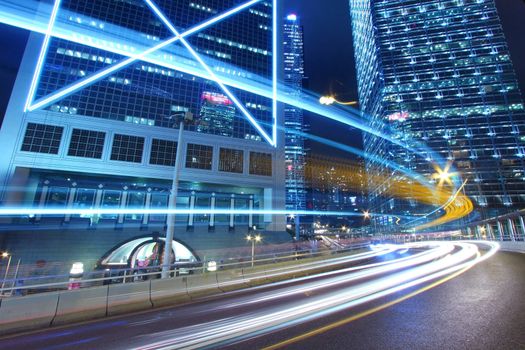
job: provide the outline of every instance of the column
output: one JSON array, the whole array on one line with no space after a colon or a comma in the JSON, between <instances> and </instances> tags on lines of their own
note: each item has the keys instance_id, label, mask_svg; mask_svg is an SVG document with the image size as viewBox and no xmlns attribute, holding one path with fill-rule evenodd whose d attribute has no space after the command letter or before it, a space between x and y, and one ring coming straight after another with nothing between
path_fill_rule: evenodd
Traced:
<instances>
[{"instance_id":1,"label":"column","mask_svg":"<svg viewBox=\"0 0 525 350\"><path fill-rule=\"evenodd\" d=\"M469 227L467 227L467 235L470 240L472 237L472 229Z\"/></svg>"},{"instance_id":2,"label":"column","mask_svg":"<svg viewBox=\"0 0 525 350\"><path fill-rule=\"evenodd\" d=\"M47 196L49 189L49 184L50 184L49 180L45 180L43 184L39 200L38 209L41 210L45 208L45 205ZM34 219L36 222L40 221L41 217L41 214L36 214L38 215L35 215Z\"/></svg>"},{"instance_id":3,"label":"column","mask_svg":"<svg viewBox=\"0 0 525 350\"><path fill-rule=\"evenodd\" d=\"M149 211L151 204L152 192L151 194L152 190L151 188L147 188L147 190L144 207L144 211L143 218L141 223L142 227L146 227L148 225L149 215Z\"/></svg>"},{"instance_id":4,"label":"column","mask_svg":"<svg viewBox=\"0 0 525 350\"><path fill-rule=\"evenodd\" d=\"M495 240L495 236L491 225L492 224L488 223L486 225L486 230L488 239L491 240Z\"/></svg>"},{"instance_id":5,"label":"column","mask_svg":"<svg viewBox=\"0 0 525 350\"><path fill-rule=\"evenodd\" d=\"M510 238L512 242L516 241L516 235L514 223L512 218L508 218L507 221L509 232Z\"/></svg>"},{"instance_id":6,"label":"column","mask_svg":"<svg viewBox=\"0 0 525 350\"><path fill-rule=\"evenodd\" d=\"M215 204L216 200L215 193L212 193L211 195L210 206L210 210L209 225L208 230L210 231L214 231L215 229L215 224L214 219L215 221L215 215L213 212L215 209Z\"/></svg>"},{"instance_id":7,"label":"column","mask_svg":"<svg viewBox=\"0 0 525 350\"><path fill-rule=\"evenodd\" d=\"M234 221L235 199L235 195L233 194L231 195L230 206L230 214L229 227L229 231L234 231L235 227L234 225Z\"/></svg>"},{"instance_id":8,"label":"column","mask_svg":"<svg viewBox=\"0 0 525 350\"><path fill-rule=\"evenodd\" d=\"M101 204L103 195L103 189L104 185L103 184L99 184L96 193L94 207L95 211L99 209L100 209ZM90 221L90 225L92 225L97 224L100 218L100 214L96 213L93 213Z\"/></svg>"},{"instance_id":9,"label":"column","mask_svg":"<svg viewBox=\"0 0 525 350\"><path fill-rule=\"evenodd\" d=\"M129 187L128 186L124 186L123 188L120 205L119 207L121 210L122 211L126 208L127 203L128 191ZM119 213L117 220L117 224L121 225L124 221L125 215L121 212L122 213Z\"/></svg>"},{"instance_id":10,"label":"column","mask_svg":"<svg viewBox=\"0 0 525 350\"><path fill-rule=\"evenodd\" d=\"M264 191L264 208L265 212L264 217L264 223L267 224L271 223L275 218L269 213L267 213L267 211L271 211L273 207L272 203L273 201L273 189L271 188L265 188Z\"/></svg>"},{"instance_id":11,"label":"column","mask_svg":"<svg viewBox=\"0 0 525 350\"><path fill-rule=\"evenodd\" d=\"M519 218L521 230L521 240L525 241L525 221L523 217L521 215Z\"/></svg>"},{"instance_id":12,"label":"column","mask_svg":"<svg viewBox=\"0 0 525 350\"><path fill-rule=\"evenodd\" d=\"M249 231L252 230L253 230L253 216L254 200L253 195L250 195L249 200L249 212L248 221Z\"/></svg>"},{"instance_id":13,"label":"column","mask_svg":"<svg viewBox=\"0 0 525 350\"><path fill-rule=\"evenodd\" d=\"M77 183L73 182L69 192L68 201L67 199L66 213L64 219L64 223L69 223L71 218L71 214L69 211L73 208L75 196L76 196L77 188L76 189Z\"/></svg>"},{"instance_id":14,"label":"column","mask_svg":"<svg viewBox=\"0 0 525 350\"><path fill-rule=\"evenodd\" d=\"M499 240L502 241L503 241L504 237L504 231L502 223L498 220L497 223L498 232L499 236Z\"/></svg>"},{"instance_id":15,"label":"column","mask_svg":"<svg viewBox=\"0 0 525 350\"><path fill-rule=\"evenodd\" d=\"M188 231L193 231L194 227L194 216L195 204L196 196L194 191L192 191L190 196L189 203L189 209L188 228L187 226Z\"/></svg>"},{"instance_id":16,"label":"column","mask_svg":"<svg viewBox=\"0 0 525 350\"><path fill-rule=\"evenodd\" d=\"M476 239L482 239L483 237L482 231L481 227L483 226L476 226L475 230L476 234Z\"/></svg>"}]
</instances>

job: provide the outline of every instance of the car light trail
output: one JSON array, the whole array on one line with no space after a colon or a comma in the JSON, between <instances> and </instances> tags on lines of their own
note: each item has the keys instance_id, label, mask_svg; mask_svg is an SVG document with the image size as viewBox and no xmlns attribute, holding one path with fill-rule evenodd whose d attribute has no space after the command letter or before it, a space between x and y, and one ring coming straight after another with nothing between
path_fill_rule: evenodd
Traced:
<instances>
[{"instance_id":1,"label":"car light trail","mask_svg":"<svg viewBox=\"0 0 525 350\"><path fill-rule=\"evenodd\" d=\"M415 286L464 271L492 256L498 249L497 243L485 242L478 243L489 246L490 250L482 256L476 244L461 242L433 242L427 258L434 255L434 259L423 259L423 255L417 254L411 259L403 259L404 269L388 275L346 287L342 286L337 292L332 292L326 295L313 296L306 302L288 302L285 306L264 308L264 304L259 308L253 307L256 311L247 313L237 317L224 319L168 331L160 332L133 340L145 345L135 345L135 349L190 349L212 347L228 344L315 319L402 291ZM304 285L289 287L282 291L277 298L284 298L294 292L304 292L308 286L314 289L322 288L318 281ZM354 277L352 272L344 275L327 278L323 283L327 286L346 277L350 280ZM255 304L265 302L266 298L254 297L253 300L246 300ZM422 248L423 244L409 244L401 247ZM378 272L372 267L369 272L371 278ZM362 278L366 278L366 270L359 272ZM238 307L239 303L233 303L226 307Z\"/></svg>"},{"instance_id":2,"label":"car light trail","mask_svg":"<svg viewBox=\"0 0 525 350\"><path fill-rule=\"evenodd\" d=\"M383 262L364 265L328 272L322 273L315 275L316 278L342 274L346 275L336 277L332 278L328 281L323 281L313 282L307 285L276 293L276 292L267 293L263 296L255 298L249 301L244 301L236 306L258 303L289 296L295 294L299 294L312 291L330 286L338 285L383 274L424 263L426 263L449 254L453 250L453 246L449 244L447 245L437 244L436 247L428 251L422 252L409 257ZM403 248L403 246L389 246L377 251L378 255L384 255ZM227 308L235 306L235 303L224 305L222 308ZM350 274L346 274L352 272L361 270L367 270ZM312 277L305 277L301 280L306 280ZM410 244L406 247L410 248ZM273 277L270 273L269 277Z\"/></svg>"}]
</instances>

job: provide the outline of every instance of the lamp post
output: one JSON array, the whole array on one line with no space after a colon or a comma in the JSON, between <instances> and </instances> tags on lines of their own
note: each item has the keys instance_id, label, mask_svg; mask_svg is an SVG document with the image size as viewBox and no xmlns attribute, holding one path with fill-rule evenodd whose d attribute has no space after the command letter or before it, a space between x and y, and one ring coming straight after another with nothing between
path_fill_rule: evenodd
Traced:
<instances>
[{"instance_id":1,"label":"lamp post","mask_svg":"<svg viewBox=\"0 0 525 350\"><path fill-rule=\"evenodd\" d=\"M261 236L257 234L258 235L249 235L246 237L247 241L251 241L252 245L252 251L251 262L251 266L254 267L255 246L256 241L257 242L260 242L262 238Z\"/></svg>"},{"instance_id":2,"label":"lamp post","mask_svg":"<svg viewBox=\"0 0 525 350\"><path fill-rule=\"evenodd\" d=\"M7 278L9 270L12 257L12 255L7 252L3 252L1 255L2 258L8 258L7 266L0 290L0 295L2 295L5 284L5 282Z\"/></svg>"},{"instance_id":3,"label":"lamp post","mask_svg":"<svg viewBox=\"0 0 525 350\"><path fill-rule=\"evenodd\" d=\"M176 200L178 193L180 170L180 165L183 147L182 140L183 132L185 123L189 123L193 121L193 114L190 112L184 112L184 116L179 125L179 130L177 148L172 180L171 195L169 196L167 222L166 237L165 241L163 262L162 267L161 278L169 278L170 264L172 257L172 253L171 249L175 228L175 213L173 212L176 208Z\"/></svg>"}]
</instances>

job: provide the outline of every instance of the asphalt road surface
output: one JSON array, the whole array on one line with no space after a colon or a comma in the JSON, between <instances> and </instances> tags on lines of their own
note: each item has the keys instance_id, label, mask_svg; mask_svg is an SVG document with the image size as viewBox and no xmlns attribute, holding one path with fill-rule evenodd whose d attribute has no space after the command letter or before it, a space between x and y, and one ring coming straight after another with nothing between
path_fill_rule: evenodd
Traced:
<instances>
[{"instance_id":1,"label":"asphalt road surface","mask_svg":"<svg viewBox=\"0 0 525 350\"><path fill-rule=\"evenodd\" d=\"M419 269L431 270L436 261L446 261L452 254L441 252L442 258L423 253L419 253L427 262L413 260L419 254L391 256L382 261L415 261L415 266L399 266L391 271L380 270L373 276L365 275L375 269L385 269L394 264L333 275L325 275L312 279L252 289L177 307L168 308L24 334L0 340L0 349L164 349L197 348L256 349L262 348L313 349L525 349L525 254L504 253L500 252L453 279L445 280L438 278L368 301L352 304L342 304L343 290L365 296L367 290L388 284L393 277L400 278ZM361 273L359 279L351 277Z\"/></svg>"}]
</instances>

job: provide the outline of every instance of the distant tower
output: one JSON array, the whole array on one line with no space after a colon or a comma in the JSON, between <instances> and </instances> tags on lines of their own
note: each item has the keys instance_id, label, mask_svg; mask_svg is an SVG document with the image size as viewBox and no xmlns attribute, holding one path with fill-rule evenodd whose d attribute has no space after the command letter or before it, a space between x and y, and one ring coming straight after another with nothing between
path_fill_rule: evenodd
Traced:
<instances>
[{"instance_id":1,"label":"distant tower","mask_svg":"<svg viewBox=\"0 0 525 350\"><path fill-rule=\"evenodd\" d=\"M420 1L394 1L350 0L351 14L361 109L371 116L371 125L388 124L395 130L394 139L422 141L442 158L454 165L464 179L469 179L464 191L484 216L492 216L522 208L525 204L525 117L523 102L494 0ZM418 158L403 149L394 147L378 137L365 134L364 145L366 153L382 159L391 160L428 177L434 172L432 154ZM414 203L406 205L388 196L388 185L369 189L373 212L412 214L417 211ZM392 170L375 161L367 163L367 167L393 178ZM383 222L376 223L383 226L389 224L386 216Z\"/></svg>"},{"instance_id":2,"label":"distant tower","mask_svg":"<svg viewBox=\"0 0 525 350\"><path fill-rule=\"evenodd\" d=\"M285 137L286 181L286 205L287 209L295 209L304 210L306 206L305 171L305 140L301 133L304 132L303 111L295 107L289 106L284 107L284 123L286 128ZM298 16L294 14L290 14L285 18L283 34L283 52L284 80L287 85L296 91L290 93L299 95L302 88L304 73L303 29L299 22Z\"/></svg>"},{"instance_id":3,"label":"distant tower","mask_svg":"<svg viewBox=\"0 0 525 350\"><path fill-rule=\"evenodd\" d=\"M225 95L218 93L204 91L202 95L202 103L200 111L200 117L196 130L200 132L211 133L218 135L231 137L233 134L233 125L236 112L235 106L234 106L232 101Z\"/></svg>"}]
</instances>

